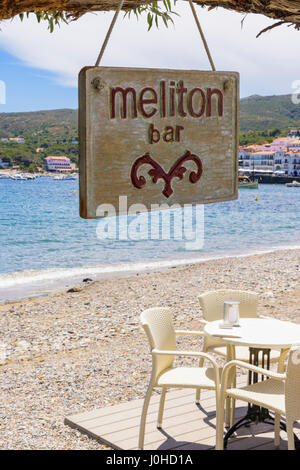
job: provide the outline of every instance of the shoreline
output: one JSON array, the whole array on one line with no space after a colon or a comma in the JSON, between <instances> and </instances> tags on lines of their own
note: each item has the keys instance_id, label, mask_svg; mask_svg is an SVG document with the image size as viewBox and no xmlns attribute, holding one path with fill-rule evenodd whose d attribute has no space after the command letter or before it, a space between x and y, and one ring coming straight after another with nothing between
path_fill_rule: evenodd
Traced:
<instances>
[{"instance_id":1,"label":"shoreline","mask_svg":"<svg viewBox=\"0 0 300 470\"><path fill-rule=\"evenodd\" d=\"M16 177L21 176L25 176L25 180L34 180L45 177L55 177L65 175L69 175L77 177L78 180L78 171L74 170L62 171L41 171L39 172L35 171L31 172L26 169L6 169L0 168L0 179L9 180L16 180Z\"/></svg>"},{"instance_id":2,"label":"shoreline","mask_svg":"<svg viewBox=\"0 0 300 470\"><path fill-rule=\"evenodd\" d=\"M108 279L117 279L151 273L160 273L172 269L189 266L194 267L210 261L228 259L236 259L269 254L283 251L300 250L300 244L295 246L273 247L252 251L232 253L227 255L223 253L214 255L195 258L191 257L174 259L164 259L160 261L148 261L97 266L83 266L68 268L61 268L36 271L32 270L20 272L6 273L0 274L0 305L10 303L48 296L77 286L82 286L84 282L97 281Z\"/></svg>"}]
</instances>

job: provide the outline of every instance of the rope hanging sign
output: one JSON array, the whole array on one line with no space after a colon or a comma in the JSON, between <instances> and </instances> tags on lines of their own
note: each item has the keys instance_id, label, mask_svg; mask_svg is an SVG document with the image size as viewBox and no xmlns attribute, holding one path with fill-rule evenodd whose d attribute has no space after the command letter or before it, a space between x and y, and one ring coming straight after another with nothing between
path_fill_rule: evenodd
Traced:
<instances>
[{"instance_id":1,"label":"rope hanging sign","mask_svg":"<svg viewBox=\"0 0 300 470\"><path fill-rule=\"evenodd\" d=\"M237 199L238 110L239 98L239 74L235 72L217 72L191 0L189 2L211 66L212 71L105 67L99 66L124 0L121 0L113 19L94 67L84 67L79 74L79 149L80 181L80 215L84 218L96 218L104 215L98 208L106 204L112 205L117 215L125 214L130 206L139 203L141 210L156 210L177 204L199 204ZM120 204L120 197L126 197L126 204Z\"/></svg>"}]
</instances>

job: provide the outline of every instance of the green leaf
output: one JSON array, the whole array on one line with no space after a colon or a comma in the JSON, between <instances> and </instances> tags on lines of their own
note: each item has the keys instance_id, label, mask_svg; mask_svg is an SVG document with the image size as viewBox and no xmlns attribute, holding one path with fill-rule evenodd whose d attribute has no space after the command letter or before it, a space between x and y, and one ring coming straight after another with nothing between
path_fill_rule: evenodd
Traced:
<instances>
[{"instance_id":1,"label":"green leaf","mask_svg":"<svg viewBox=\"0 0 300 470\"><path fill-rule=\"evenodd\" d=\"M169 23L175 24L172 17L173 15L180 16L176 11L172 11L172 1L173 1L175 7L175 5L177 0L167 0L163 0L163 2L154 1L150 4L145 5L137 7L124 15L124 18L128 14L129 18L131 11L133 11L137 19L145 13L147 14L147 18L148 32L152 27L154 22L158 29L159 27L159 19L162 19L164 26L168 27Z\"/></svg>"},{"instance_id":2,"label":"green leaf","mask_svg":"<svg viewBox=\"0 0 300 470\"><path fill-rule=\"evenodd\" d=\"M148 28L148 32L152 27L154 23L158 29L159 27L161 19L166 28L170 23L174 23L172 16L179 16L178 12L172 11L172 4L176 5L177 0L164 0L161 2L153 1L151 4L141 5L129 11L125 12L124 19L127 15L130 19L132 12L138 20L142 15L146 14L146 19ZM51 13L48 13L44 11L35 11L34 13L38 22L44 21L48 24L48 28L51 34L54 30L56 26L60 26L61 22L68 23L68 18L65 12L59 12L55 11ZM31 12L27 12L19 15L21 22L25 18L24 14L28 18Z\"/></svg>"}]
</instances>

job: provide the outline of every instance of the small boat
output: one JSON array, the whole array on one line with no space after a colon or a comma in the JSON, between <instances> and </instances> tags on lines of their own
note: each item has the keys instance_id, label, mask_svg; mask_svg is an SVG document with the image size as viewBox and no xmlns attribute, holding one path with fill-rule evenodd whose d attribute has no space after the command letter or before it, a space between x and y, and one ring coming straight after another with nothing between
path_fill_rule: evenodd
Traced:
<instances>
[{"instance_id":1,"label":"small boat","mask_svg":"<svg viewBox=\"0 0 300 470\"><path fill-rule=\"evenodd\" d=\"M64 180L76 180L77 178L77 176L72 174L68 175L67 174L64 178Z\"/></svg>"},{"instance_id":2,"label":"small boat","mask_svg":"<svg viewBox=\"0 0 300 470\"><path fill-rule=\"evenodd\" d=\"M23 176L25 176L27 180L32 180L36 179L36 175L30 174L26 174Z\"/></svg>"},{"instance_id":3,"label":"small boat","mask_svg":"<svg viewBox=\"0 0 300 470\"><path fill-rule=\"evenodd\" d=\"M69 180L76 180L78 176L70 174L72 175L57 175L53 177L54 180L58 180L62 181Z\"/></svg>"},{"instance_id":4,"label":"small boat","mask_svg":"<svg viewBox=\"0 0 300 470\"><path fill-rule=\"evenodd\" d=\"M52 178L55 180L59 181L64 180L64 175L56 175Z\"/></svg>"},{"instance_id":5,"label":"small boat","mask_svg":"<svg viewBox=\"0 0 300 470\"><path fill-rule=\"evenodd\" d=\"M300 182L299 182L295 180L294 181L290 183L286 183L285 186L290 187L300 187Z\"/></svg>"},{"instance_id":6,"label":"small boat","mask_svg":"<svg viewBox=\"0 0 300 470\"><path fill-rule=\"evenodd\" d=\"M258 189L258 180L250 180L250 178L246 176L239 176L238 183L238 188L257 189Z\"/></svg>"},{"instance_id":7,"label":"small boat","mask_svg":"<svg viewBox=\"0 0 300 470\"><path fill-rule=\"evenodd\" d=\"M22 174L16 174L14 177L15 180L19 180L23 181L28 179L27 178L24 174L20 173Z\"/></svg>"}]
</instances>

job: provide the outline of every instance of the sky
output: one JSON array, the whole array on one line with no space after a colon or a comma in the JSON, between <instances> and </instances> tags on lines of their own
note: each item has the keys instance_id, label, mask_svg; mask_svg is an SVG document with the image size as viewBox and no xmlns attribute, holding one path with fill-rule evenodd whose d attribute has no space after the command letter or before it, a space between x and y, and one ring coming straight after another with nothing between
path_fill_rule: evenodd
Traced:
<instances>
[{"instance_id":1,"label":"sky","mask_svg":"<svg viewBox=\"0 0 300 470\"><path fill-rule=\"evenodd\" d=\"M56 27L54 33L50 33L46 24L38 23L33 15L22 22L17 18L2 22L0 29L0 84L5 83L6 95L5 104L0 92L0 112L34 111L44 109L77 108L77 77L81 68L88 65L94 65L113 14L112 12L88 14L76 21ZM241 98L255 94L263 95L286 94L294 92L293 83L300 80L299 48L300 32L291 27L283 26L273 29L256 39L256 34L274 22L268 18L260 15L244 15L222 9L209 11L205 8L195 7L207 40L217 70L231 70L240 72ZM154 26L148 33L146 20L143 16L137 21L133 14L130 19L123 17L123 12L119 17L104 55L101 65L110 66L209 70L210 66L190 9L186 2L177 2L176 11L181 15L174 17L175 25L165 28L162 24L158 31Z\"/></svg>"}]
</instances>

